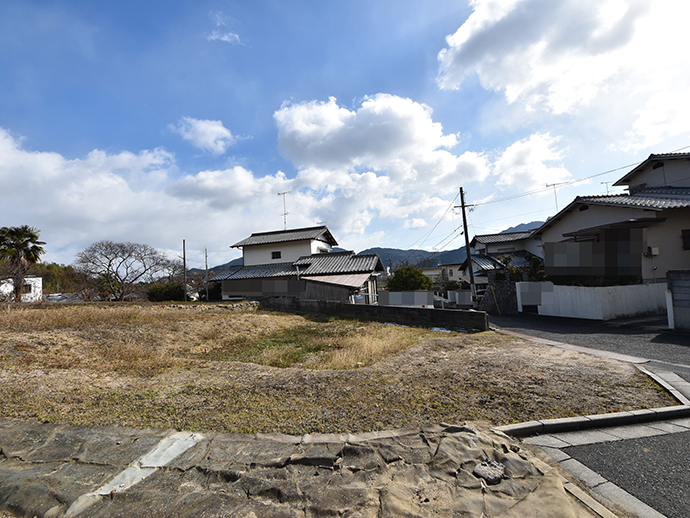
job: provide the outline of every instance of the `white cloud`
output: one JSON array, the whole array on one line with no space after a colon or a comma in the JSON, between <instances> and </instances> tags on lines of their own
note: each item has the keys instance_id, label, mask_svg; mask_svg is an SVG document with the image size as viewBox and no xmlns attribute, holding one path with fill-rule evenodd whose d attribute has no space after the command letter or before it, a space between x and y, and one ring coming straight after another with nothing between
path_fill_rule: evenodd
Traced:
<instances>
[{"instance_id":1,"label":"white cloud","mask_svg":"<svg viewBox=\"0 0 690 518\"><path fill-rule=\"evenodd\" d=\"M334 97L325 102L313 101L296 104L285 104L274 115L278 128L279 147L299 171L293 187L313 192L321 197L313 210L319 214L319 219L342 221L342 231L360 235L375 218L389 218L408 228L419 228L425 218L440 215L463 183L483 180L489 175L490 164L482 153L466 152L459 156L450 151L459 141L455 134L444 134L441 123L434 122L429 106L386 93L365 98L355 111L339 106Z\"/></svg>"},{"instance_id":2,"label":"white cloud","mask_svg":"<svg viewBox=\"0 0 690 518\"><path fill-rule=\"evenodd\" d=\"M226 250L213 256L216 265L239 255L237 251L228 249L229 244L251 232L279 228L281 220L276 191L286 183L283 173L256 179L249 171L238 168L222 171L207 171L175 180L177 169L174 155L161 149L113 153L95 150L84 157L70 160L57 153L24 150L21 140L0 127L0 206L13 208L6 212L3 225L11 226L27 224L40 228L42 239L48 243L46 260L70 263L77 252L93 242L104 239L147 243L157 248L174 250L180 248L182 239L187 239L188 256L200 255L197 266L201 266L201 251L205 245L215 251ZM303 218L301 224L314 223Z\"/></svg>"},{"instance_id":3,"label":"white cloud","mask_svg":"<svg viewBox=\"0 0 690 518\"><path fill-rule=\"evenodd\" d=\"M567 150L556 147L560 139L549 134L536 133L527 138L513 144L508 147L494 164L493 174L498 177L496 185L503 189L511 188L519 192L524 192L547 187L546 184L554 184L571 178L570 172L561 164ZM554 164L550 166L546 164Z\"/></svg>"},{"instance_id":4,"label":"white cloud","mask_svg":"<svg viewBox=\"0 0 690 518\"><path fill-rule=\"evenodd\" d=\"M338 106L335 97L326 102L313 101L297 104L286 104L274 114L278 129L279 148L299 170L308 172L314 188L329 188L329 182L346 181L343 172L367 169L387 177L394 182L413 182L407 186L447 191L449 187L438 185L453 176L453 190L459 182L482 180L489 173L481 153L467 153L457 156L448 151L458 143L457 135L443 133L442 124L433 121L431 108L408 99L386 94L378 94L371 97L366 97L356 111Z\"/></svg>"},{"instance_id":5,"label":"white cloud","mask_svg":"<svg viewBox=\"0 0 690 518\"><path fill-rule=\"evenodd\" d=\"M221 41L233 44L243 44L238 34L234 32L226 30L222 30L216 29L206 36L208 41ZM210 17L218 28L230 26L234 25L234 19L220 11L211 11Z\"/></svg>"},{"instance_id":6,"label":"white cloud","mask_svg":"<svg viewBox=\"0 0 690 518\"><path fill-rule=\"evenodd\" d=\"M690 34L684 26L690 11L690 3L665 0L518 0L474 0L471 4L475 10L457 32L447 37L448 47L440 52L439 86L444 89L458 88L468 76L476 74L485 89L501 92L509 103L520 103L529 111L535 110L544 114L577 117L600 130L618 136L620 148L635 149L656 145L667 138L687 133L688 103L681 101L690 87L690 70L679 61L679 51L690 46Z\"/></svg>"},{"instance_id":7,"label":"white cloud","mask_svg":"<svg viewBox=\"0 0 690 518\"><path fill-rule=\"evenodd\" d=\"M424 219L420 218L412 218L414 219L409 219L404 222L403 228L410 229L424 228L428 227L428 224Z\"/></svg>"},{"instance_id":8,"label":"white cloud","mask_svg":"<svg viewBox=\"0 0 690 518\"><path fill-rule=\"evenodd\" d=\"M223 32L215 30L206 36L208 41L221 41L233 44L242 44L240 37L238 34L231 32Z\"/></svg>"},{"instance_id":9,"label":"white cloud","mask_svg":"<svg viewBox=\"0 0 690 518\"><path fill-rule=\"evenodd\" d=\"M180 135L194 146L202 150L215 156L223 155L229 147L235 143L236 139L228 129L224 127L222 121L218 120L202 120L189 117L183 117L177 125L169 125L170 130Z\"/></svg>"}]
</instances>

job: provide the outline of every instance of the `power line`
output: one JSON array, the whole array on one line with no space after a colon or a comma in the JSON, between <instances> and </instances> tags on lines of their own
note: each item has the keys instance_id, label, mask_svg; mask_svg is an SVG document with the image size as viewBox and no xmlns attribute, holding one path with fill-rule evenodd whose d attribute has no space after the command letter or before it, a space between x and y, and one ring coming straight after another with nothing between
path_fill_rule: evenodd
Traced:
<instances>
[{"instance_id":1,"label":"power line","mask_svg":"<svg viewBox=\"0 0 690 518\"><path fill-rule=\"evenodd\" d=\"M419 244L420 248L438 226L448 213L454 206L455 202L459 196L459 192L458 192L446 210L431 230L425 235L407 247L407 249L410 249L421 240L421 244Z\"/></svg>"},{"instance_id":2,"label":"power line","mask_svg":"<svg viewBox=\"0 0 690 518\"><path fill-rule=\"evenodd\" d=\"M588 176L563 182L557 185L572 185L586 181L590 179L608 174L625 169L635 167L642 163L643 161L638 162L622 166ZM475 203L470 206L477 206L508 201L519 198L545 192L553 188L553 184L544 188L517 194L498 199ZM676 153L684 150L690 148L690 145L688 145L669 152L670 153Z\"/></svg>"}]
</instances>

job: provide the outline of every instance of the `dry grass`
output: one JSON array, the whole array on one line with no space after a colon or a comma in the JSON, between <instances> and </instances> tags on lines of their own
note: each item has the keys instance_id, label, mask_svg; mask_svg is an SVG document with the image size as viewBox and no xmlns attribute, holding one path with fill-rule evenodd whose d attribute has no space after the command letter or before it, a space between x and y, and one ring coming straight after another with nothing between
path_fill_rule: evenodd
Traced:
<instances>
[{"instance_id":1,"label":"dry grass","mask_svg":"<svg viewBox=\"0 0 690 518\"><path fill-rule=\"evenodd\" d=\"M624 410L673 404L667 395L628 364L534 344L488 332L466 335L366 322L261 311L248 307L144 305L40 306L0 313L0 416L37 419L51 422L246 432L281 432L288 433L357 431L481 418L496 423Z\"/></svg>"}]
</instances>

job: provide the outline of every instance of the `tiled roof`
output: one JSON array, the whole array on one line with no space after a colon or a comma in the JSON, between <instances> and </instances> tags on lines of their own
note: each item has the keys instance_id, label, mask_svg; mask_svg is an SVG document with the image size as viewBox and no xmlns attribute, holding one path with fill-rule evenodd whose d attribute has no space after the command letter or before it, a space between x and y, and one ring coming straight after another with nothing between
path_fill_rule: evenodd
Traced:
<instances>
[{"instance_id":1,"label":"tiled roof","mask_svg":"<svg viewBox=\"0 0 690 518\"><path fill-rule=\"evenodd\" d=\"M344 252L316 254L299 258L296 262L246 266L236 266L215 276L211 281L236 280L287 277L296 277L299 271L299 276L315 276L363 273L369 274L375 271L384 271L383 264L377 254L356 255L353 251Z\"/></svg>"},{"instance_id":2,"label":"tiled roof","mask_svg":"<svg viewBox=\"0 0 690 518\"><path fill-rule=\"evenodd\" d=\"M489 244L514 241L528 238L533 234L533 229L528 231L510 232L494 234L478 235L475 236L472 241L484 244Z\"/></svg>"},{"instance_id":3,"label":"tiled roof","mask_svg":"<svg viewBox=\"0 0 690 518\"><path fill-rule=\"evenodd\" d=\"M664 192L657 193L646 190L642 190L630 195L625 194L617 195L589 196L580 196L576 197L573 203L606 205L639 208L651 210L658 210L682 208L686 208L690 207L690 198L685 191L690 190L686 188L663 188Z\"/></svg>"},{"instance_id":4,"label":"tiled roof","mask_svg":"<svg viewBox=\"0 0 690 518\"><path fill-rule=\"evenodd\" d=\"M349 251L345 252L318 254L302 257L293 264L300 269L300 275L320 275L383 271L383 266L379 257L377 254L371 254L357 255Z\"/></svg>"},{"instance_id":5,"label":"tiled roof","mask_svg":"<svg viewBox=\"0 0 690 518\"><path fill-rule=\"evenodd\" d=\"M474 271L480 270L487 271L503 268L505 266L496 259L486 255L482 254L472 254L471 258Z\"/></svg>"},{"instance_id":6,"label":"tiled roof","mask_svg":"<svg viewBox=\"0 0 690 518\"><path fill-rule=\"evenodd\" d=\"M256 265L235 267L231 270L225 271L214 277L211 281L257 279L296 276L296 272L291 263L278 263L276 264Z\"/></svg>"},{"instance_id":7,"label":"tiled roof","mask_svg":"<svg viewBox=\"0 0 690 518\"><path fill-rule=\"evenodd\" d=\"M338 245L336 241L326 226L317 226L290 230L254 233L249 237L230 246L233 247L241 247L255 245L279 243L285 242L318 239L326 242L332 246Z\"/></svg>"}]
</instances>

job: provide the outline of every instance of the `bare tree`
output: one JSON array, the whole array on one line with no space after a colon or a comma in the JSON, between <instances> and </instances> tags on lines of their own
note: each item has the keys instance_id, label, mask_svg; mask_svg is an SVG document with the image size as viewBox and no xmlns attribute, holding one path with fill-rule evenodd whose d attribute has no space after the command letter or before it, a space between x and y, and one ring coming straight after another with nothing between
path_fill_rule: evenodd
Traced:
<instances>
[{"instance_id":1,"label":"bare tree","mask_svg":"<svg viewBox=\"0 0 690 518\"><path fill-rule=\"evenodd\" d=\"M152 282L158 274L170 268L170 261L163 252L157 250L146 244L128 243L118 243L105 240L94 243L78 254L75 264L77 270L100 280L107 293L115 300L124 300L126 296L136 291L136 284L143 282Z\"/></svg>"}]
</instances>

